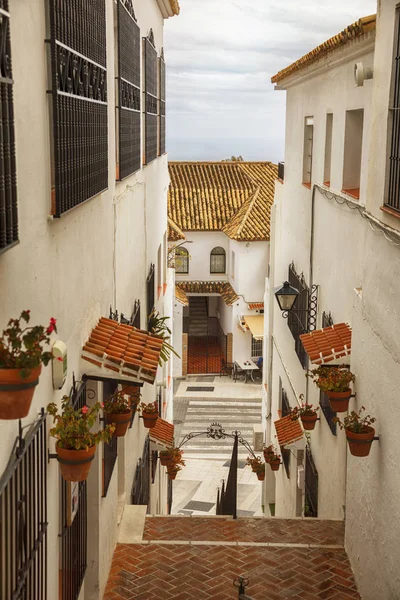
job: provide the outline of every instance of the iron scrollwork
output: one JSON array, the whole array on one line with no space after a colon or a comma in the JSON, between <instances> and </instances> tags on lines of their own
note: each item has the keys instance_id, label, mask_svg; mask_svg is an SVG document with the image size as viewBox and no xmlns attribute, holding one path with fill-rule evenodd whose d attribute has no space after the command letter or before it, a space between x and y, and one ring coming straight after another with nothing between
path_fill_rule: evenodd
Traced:
<instances>
[{"instance_id":1,"label":"iron scrollwork","mask_svg":"<svg viewBox=\"0 0 400 600\"><path fill-rule=\"evenodd\" d=\"M133 18L135 22L137 21L134 10L132 2L132 0L120 0L121 5L124 6L124 7L132 18Z\"/></svg>"},{"instance_id":2,"label":"iron scrollwork","mask_svg":"<svg viewBox=\"0 0 400 600\"><path fill-rule=\"evenodd\" d=\"M106 70L88 59L63 46L57 44L56 50L57 72L57 90L67 94L105 103L107 102L107 83Z\"/></svg>"},{"instance_id":3,"label":"iron scrollwork","mask_svg":"<svg viewBox=\"0 0 400 600\"><path fill-rule=\"evenodd\" d=\"M121 79L120 84L120 104L121 108L133 110L140 111L140 89Z\"/></svg>"}]
</instances>

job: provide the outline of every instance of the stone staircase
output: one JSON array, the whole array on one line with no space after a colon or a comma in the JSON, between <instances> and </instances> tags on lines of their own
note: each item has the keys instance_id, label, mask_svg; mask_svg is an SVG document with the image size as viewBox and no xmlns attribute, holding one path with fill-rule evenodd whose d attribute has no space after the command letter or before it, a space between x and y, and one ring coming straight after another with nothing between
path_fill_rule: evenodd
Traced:
<instances>
[{"instance_id":1,"label":"stone staircase","mask_svg":"<svg viewBox=\"0 0 400 600\"><path fill-rule=\"evenodd\" d=\"M207 299L204 297L193 297L189 297L189 336L207 336L208 331L207 322L208 317L207 308Z\"/></svg>"}]
</instances>

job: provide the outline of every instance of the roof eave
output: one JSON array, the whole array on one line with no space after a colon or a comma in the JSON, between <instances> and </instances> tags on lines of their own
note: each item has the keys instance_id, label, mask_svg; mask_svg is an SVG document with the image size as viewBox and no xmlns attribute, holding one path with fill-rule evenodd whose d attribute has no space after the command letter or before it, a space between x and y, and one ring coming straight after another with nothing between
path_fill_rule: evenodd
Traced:
<instances>
[{"instance_id":1,"label":"roof eave","mask_svg":"<svg viewBox=\"0 0 400 600\"><path fill-rule=\"evenodd\" d=\"M178 0L156 0L164 20L174 16L179 15L180 9Z\"/></svg>"}]
</instances>

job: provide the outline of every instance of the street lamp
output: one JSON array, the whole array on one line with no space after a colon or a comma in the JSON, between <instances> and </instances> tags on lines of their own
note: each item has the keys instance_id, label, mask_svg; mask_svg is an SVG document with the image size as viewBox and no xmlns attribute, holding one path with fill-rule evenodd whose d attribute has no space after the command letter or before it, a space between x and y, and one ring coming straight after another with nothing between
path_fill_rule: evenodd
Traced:
<instances>
[{"instance_id":1,"label":"street lamp","mask_svg":"<svg viewBox=\"0 0 400 600\"><path fill-rule=\"evenodd\" d=\"M282 286L280 286L274 289L274 293L280 309L284 314L292 310L294 306L299 295L299 290L290 285L289 281L285 281Z\"/></svg>"}]
</instances>

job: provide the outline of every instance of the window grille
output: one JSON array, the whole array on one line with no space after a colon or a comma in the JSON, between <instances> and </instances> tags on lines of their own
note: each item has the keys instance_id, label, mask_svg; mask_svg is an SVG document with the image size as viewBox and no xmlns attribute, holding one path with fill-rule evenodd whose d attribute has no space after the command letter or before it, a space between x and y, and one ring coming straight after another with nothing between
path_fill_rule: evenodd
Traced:
<instances>
[{"instance_id":1,"label":"window grille","mask_svg":"<svg viewBox=\"0 0 400 600\"><path fill-rule=\"evenodd\" d=\"M312 455L311 449L307 444L306 449L305 474L305 502L304 517L318 517L318 473Z\"/></svg>"},{"instance_id":2,"label":"window grille","mask_svg":"<svg viewBox=\"0 0 400 600\"><path fill-rule=\"evenodd\" d=\"M292 334L295 341L295 351L303 368L306 369L308 361L307 354L300 339L300 335L308 331L309 289L305 282L303 274L298 275L296 271L293 263L289 266L288 273L288 282L300 292L295 305L288 315L288 326Z\"/></svg>"},{"instance_id":3,"label":"window grille","mask_svg":"<svg viewBox=\"0 0 400 600\"><path fill-rule=\"evenodd\" d=\"M156 451L152 451L151 454L151 481L154 485L157 469L158 452Z\"/></svg>"},{"instance_id":4,"label":"window grille","mask_svg":"<svg viewBox=\"0 0 400 600\"><path fill-rule=\"evenodd\" d=\"M132 0L118 0L117 10L118 32L118 60L117 64L118 72L118 106L117 110L118 136L117 179L121 180L141 168L141 131L140 64L140 29L137 23L133 7Z\"/></svg>"},{"instance_id":5,"label":"window grille","mask_svg":"<svg viewBox=\"0 0 400 600\"><path fill-rule=\"evenodd\" d=\"M103 489L102 496L106 498L117 458L117 437L113 435L110 441L111 442L103 444ZM118 384L113 381L108 381L103 383L103 400L114 394L118 388ZM104 422L104 428L108 425Z\"/></svg>"},{"instance_id":6,"label":"window grille","mask_svg":"<svg viewBox=\"0 0 400 600\"><path fill-rule=\"evenodd\" d=\"M337 426L335 421L334 423L334 419L337 415L337 413L333 411L330 405L329 399L327 395L321 390L320 391L319 404L330 429L333 435L337 435ZM333 324L333 320L330 312L328 313L323 312L322 317L322 328L332 326Z\"/></svg>"},{"instance_id":7,"label":"window grille","mask_svg":"<svg viewBox=\"0 0 400 600\"><path fill-rule=\"evenodd\" d=\"M158 152L158 94L157 53L154 41L153 33L151 30L149 36L143 39L143 49L145 69L144 83L145 87L144 91L145 99L145 164L148 164L157 158Z\"/></svg>"},{"instance_id":8,"label":"window grille","mask_svg":"<svg viewBox=\"0 0 400 600\"><path fill-rule=\"evenodd\" d=\"M13 87L11 56L10 23L9 6L8 0L1 0L0 5L0 39L1 43L0 54L0 104L2 108L0 118L1 135L0 142L0 253L18 242L18 218L16 172L15 143L14 120Z\"/></svg>"},{"instance_id":9,"label":"window grille","mask_svg":"<svg viewBox=\"0 0 400 600\"><path fill-rule=\"evenodd\" d=\"M138 459L133 482L131 494L131 504L140 505L148 505L150 498L150 443L149 436L147 436L143 450L142 457Z\"/></svg>"},{"instance_id":10,"label":"window grille","mask_svg":"<svg viewBox=\"0 0 400 600\"><path fill-rule=\"evenodd\" d=\"M397 7L395 15L394 58L393 56L392 78L391 105L389 113L390 117L390 128L391 132L389 135L390 143L389 166L387 196L384 204L394 210L400 212L400 145L399 141L400 137L400 7Z\"/></svg>"},{"instance_id":11,"label":"window grille","mask_svg":"<svg viewBox=\"0 0 400 600\"><path fill-rule=\"evenodd\" d=\"M290 414L291 409L290 405L286 391L282 387L281 392L281 416L282 418ZM290 463L291 453L290 449L286 449L281 447L282 461L288 478L290 478Z\"/></svg>"},{"instance_id":12,"label":"window grille","mask_svg":"<svg viewBox=\"0 0 400 600\"><path fill-rule=\"evenodd\" d=\"M175 267L176 273L187 274L189 273L189 254L187 249L181 247L176 249L175 254Z\"/></svg>"},{"instance_id":13,"label":"window grille","mask_svg":"<svg viewBox=\"0 0 400 600\"><path fill-rule=\"evenodd\" d=\"M140 301L139 299L135 300L135 301L133 313L131 321L132 321L132 326L139 329L141 328L141 308Z\"/></svg>"},{"instance_id":14,"label":"window grille","mask_svg":"<svg viewBox=\"0 0 400 600\"><path fill-rule=\"evenodd\" d=\"M147 317L149 320L149 317L154 308L155 304L155 292L154 288L155 284L155 265L152 263L150 266L149 274L147 278L146 284L147 290Z\"/></svg>"},{"instance_id":15,"label":"window grille","mask_svg":"<svg viewBox=\"0 0 400 600\"><path fill-rule=\"evenodd\" d=\"M108 128L107 103L106 35L105 0L48 0L50 9L50 33L52 92L52 139L53 173L52 214L57 217L108 188Z\"/></svg>"},{"instance_id":16,"label":"window grille","mask_svg":"<svg viewBox=\"0 0 400 600\"><path fill-rule=\"evenodd\" d=\"M252 359L254 357L258 357L262 356L263 352L263 340L259 340L255 339L252 335L251 355Z\"/></svg>"},{"instance_id":17,"label":"window grille","mask_svg":"<svg viewBox=\"0 0 400 600\"><path fill-rule=\"evenodd\" d=\"M166 68L163 51L162 49L161 57L158 59L159 63L159 155L165 154L166 150Z\"/></svg>"},{"instance_id":18,"label":"window grille","mask_svg":"<svg viewBox=\"0 0 400 600\"><path fill-rule=\"evenodd\" d=\"M43 410L41 415L29 429L24 437L21 428L7 467L0 480L0 598L14 600L47 600L47 478L46 417Z\"/></svg>"},{"instance_id":19,"label":"window grille","mask_svg":"<svg viewBox=\"0 0 400 600\"><path fill-rule=\"evenodd\" d=\"M210 258L210 274L225 274L226 270L226 255L225 250L221 247L216 247L211 251Z\"/></svg>"}]
</instances>

